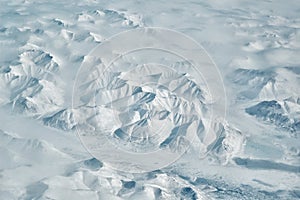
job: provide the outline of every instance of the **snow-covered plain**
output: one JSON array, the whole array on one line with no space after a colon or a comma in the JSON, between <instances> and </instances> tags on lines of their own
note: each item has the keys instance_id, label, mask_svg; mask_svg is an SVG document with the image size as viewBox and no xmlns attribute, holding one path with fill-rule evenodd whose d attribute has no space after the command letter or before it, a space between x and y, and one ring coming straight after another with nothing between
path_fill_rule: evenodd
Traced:
<instances>
[{"instance_id":1,"label":"snow-covered plain","mask_svg":"<svg viewBox=\"0 0 300 200\"><path fill-rule=\"evenodd\" d=\"M300 199L300 193L300 45L300 2L296 0L287 1L240 1L236 0L224 1L148 1L69 1L65 0L54 2L38 0L1 0L0 6L0 199L185 199ZM226 103L226 120L213 120L215 139L207 148L210 152L204 157L199 154L201 145L193 145L180 159L166 167L149 172L139 173L130 173L113 169L106 163L91 156L80 142L75 129L81 128L92 130L97 126L106 130L117 124L103 123L110 111L106 108L99 108L96 113L98 122L89 117L95 112L88 100L83 114L72 107L72 93L76 75L82 63L88 60L89 52L114 34L143 27L161 27L176 30L193 38L203 46L217 65L221 74L226 92L222 100ZM190 98L189 102L178 101L178 107L170 107L171 114L165 110L170 105L162 104L156 107L159 113L157 121L170 117L171 122L164 131L169 132L180 120L187 122L196 121L199 127L202 111L208 103L205 95L205 88L193 84L192 76L174 73L157 66L144 66L137 69L133 76L120 73L110 74L111 87L119 88L113 97L116 101L130 92L136 94L125 100L127 106L129 101L132 108L141 100L147 114L156 117L149 110L166 96L175 91ZM142 135L157 127L156 120L150 121L155 125L135 130L142 118L141 113L125 110L120 102L114 107L120 112L121 128L112 132L123 141L115 140L131 151L158 148L166 143L155 135L141 148L139 141L134 141L134 145L126 146L127 135L118 130L129 130L131 135ZM144 77L153 82L166 81L171 91L165 92L154 91L152 87L143 87L133 91L134 82L142 81ZM192 104L195 97L202 101L199 106ZM147 76L139 76L141 71L147 71ZM181 89L171 88L179 84ZM150 93L157 93L154 98ZM162 73L157 77L161 68Z\"/></svg>"}]
</instances>

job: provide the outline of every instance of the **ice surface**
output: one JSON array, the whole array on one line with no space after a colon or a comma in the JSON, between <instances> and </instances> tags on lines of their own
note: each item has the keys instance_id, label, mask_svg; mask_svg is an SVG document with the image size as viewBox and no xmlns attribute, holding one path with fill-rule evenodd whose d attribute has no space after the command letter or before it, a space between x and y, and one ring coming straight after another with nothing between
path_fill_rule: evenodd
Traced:
<instances>
[{"instance_id":1,"label":"ice surface","mask_svg":"<svg viewBox=\"0 0 300 200\"><path fill-rule=\"evenodd\" d=\"M200 199L300 199L300 144L299 140L300 128L300 31L299 2L295 0L287 1L262 1L258 2L230 0L226 1L150 1L146 3L141 1L63 1L52 2L40 0L2 0L0 6L0 199ZM177 69L188 65L170 57L156 60L160 65L138 65L138 56L148 59L163 55L148 51L132 56L124 56L115 63L114 70L107 72L101 82L83 82L83 105L77 109L72 108L72 95L76 74L83 61L98 65L103 61L87 56L91 50L118 32L145 27L160 27L173 29L193 38L205 48L220 70L226 91L226 96L211 100L206 85L195 81L195 75L162 68L167 64ZM97 130L110 133L111 140L128 151L146 152L156 148L179 148L181 143L175 143L189 130L198 131L197 138L181 158L167 167L144 173L128 173L112 169L108 164L91 156L81 143L76 133L78 128L91 133ZM214 119L212 130L215 136L203 146L206 115L214 101L223 101L227 103L226 121ZM90 80L98 75L96 71L88 71ZM95 98L93 93L88 92L102 85ZM108 119L113 113L117 112L117 122ZM167 133L162 136L154 133L162 128ZM130 66L135 69L126 74L122 71ZM209 153L202 156L203 148ZM140 85L146 81L154 84ZM104 106L95 107L95 102ZM177 98L172 100L175 92Z\"/></svg>"}]
</instances>

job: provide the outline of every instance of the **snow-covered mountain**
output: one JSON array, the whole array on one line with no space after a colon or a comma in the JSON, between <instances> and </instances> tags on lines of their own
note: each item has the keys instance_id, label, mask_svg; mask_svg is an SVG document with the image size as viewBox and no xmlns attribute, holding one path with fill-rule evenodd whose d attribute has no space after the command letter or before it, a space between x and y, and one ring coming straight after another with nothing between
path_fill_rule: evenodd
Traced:
<instances>
[{"instance_id":1,"label":"snow-covered mountain","mask_svg":"<svg viewBox=\"0 0 300 200\"><path fill-rule=\"evenodd\" d=\"M52 2L40 0L5 0L0 2L0 199L177 199L300 199L300 144L299 140L300 128L300 32L299 1L293 0L288 2L267 0L258 2L230 0L224 2L216 1L177 1L173 2L153 1L147 3L139 1L68 1ZM99 72L96 68L86 69L79 80L75 77L83 62L94 66L101 66L106 61L90 57L91 50L107 41L116 33L146 27L159 27L173 29L190 37L202 45L218 67L227 94L217 99L213 99L207 86L216 82L186 71L191 66L188 61L179 61L164 52L145 51L135 54L122 55L109 70ZM97 145L104 148L109 147L108 155L114 155L114 149L119 149L137 156L155 151L178 152L178 160L158 169L139 173L117 169L95 155L84 140L83 136L94 138L104 136L109 143ZM212 108L220 100L226 107L226 119L211 118ZM157 57L156 62L144 64L140 57L147 60ZM151 164L151 156L144 156L142 162ZM116 56L119 52L115 49L110 49ZM74 103L74 92L78 101ZM216 112L214 116L225 114Z\"/></svg>"}]
</instances>

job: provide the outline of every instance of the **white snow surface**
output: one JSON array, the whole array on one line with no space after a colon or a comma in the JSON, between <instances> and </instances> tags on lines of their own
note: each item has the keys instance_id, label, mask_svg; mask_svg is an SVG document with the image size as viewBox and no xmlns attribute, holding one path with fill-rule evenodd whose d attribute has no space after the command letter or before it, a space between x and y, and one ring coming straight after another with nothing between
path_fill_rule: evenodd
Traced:
<instances>
[{"instance_id":1,"label":"white snow surface","mask_svg":"<svg viewBox=\"0 0 300 200\"><path fill-rule=\"evenodd\" d=\"M208 2L200 1L109 1L86 0L82 1L2 0L0 4L0 199L8 200L13 199L150 199L300 199L300 56L300 2L296 0L286 1L266 0L262 1L214 0ZM163 146L170 135L162 138L154 134L165 119L164 131L169 133L180 123L187 123L192 131L199 132L198 140L203 141L201 123L206 121L205 110L212 102L204 86L193 83L193 74L182 74L166 70L161 66L139 66L130 74L119 71L107 74L108 80L103 80L105 87L113 90L109 95L103 91L97 101L108 106L95 108L90 97L81 108L72 108L72 92L76 74L82 62L89 60L89 52L114 34L143 27L160 27L176 30L194 39L204 47L220 70L226 92L222 100L226 103L226 121L213 119L215 137L205 147L209 154L200 155L204 147L196 141L180 159L166 167L145 173L130 173L112 169L108 164L90 155L77 137L76 129L108 131L115 142L130 151L145 151ZM158 84L165 84L167 88L154 88L150 85L138 87L145 80ZM112 108L118 112L118 123L108 121ZM170 148L180 149L180 145L185 145L183 138L181 144L171 140L168 144ZM175 90L178 95L174 101L169 100ZM139 130L140 122L151 124ZM86 85L88 91L95 86L92 82ZM148 116L152 116L152 121L147 121ZM121 65L133 60L129 58Z\"/></svg>"}]
</instances>

